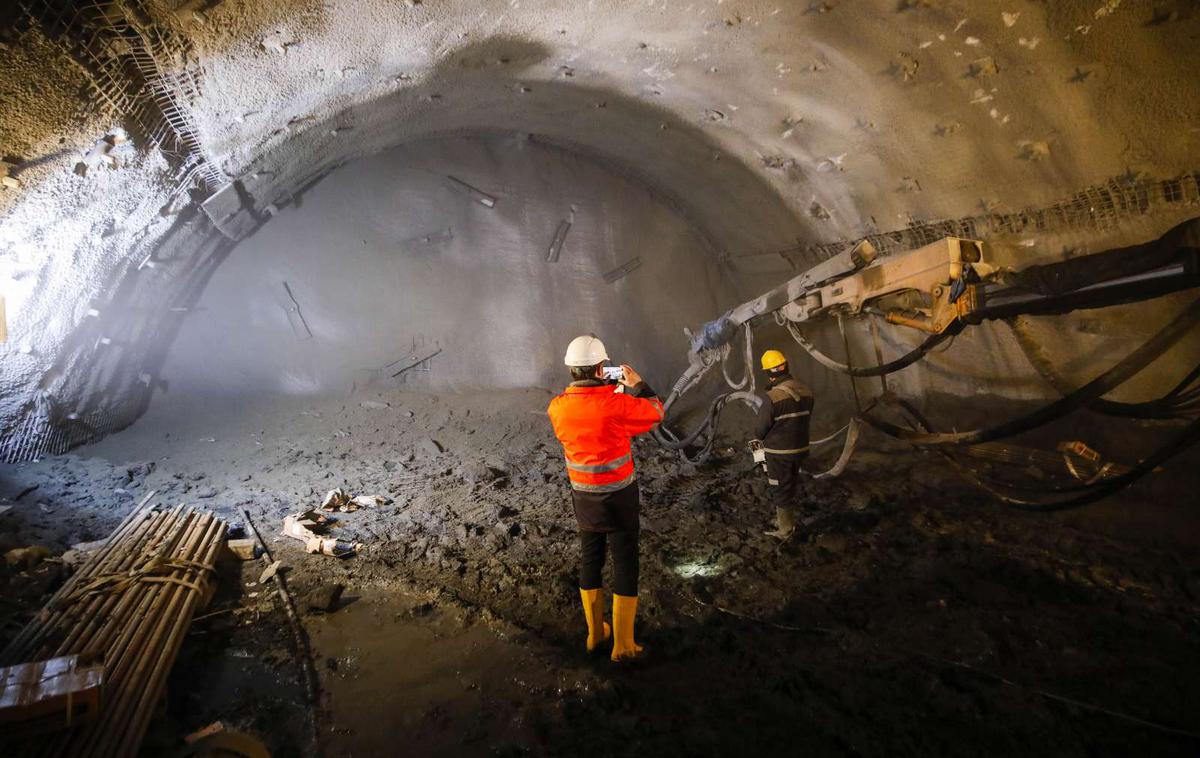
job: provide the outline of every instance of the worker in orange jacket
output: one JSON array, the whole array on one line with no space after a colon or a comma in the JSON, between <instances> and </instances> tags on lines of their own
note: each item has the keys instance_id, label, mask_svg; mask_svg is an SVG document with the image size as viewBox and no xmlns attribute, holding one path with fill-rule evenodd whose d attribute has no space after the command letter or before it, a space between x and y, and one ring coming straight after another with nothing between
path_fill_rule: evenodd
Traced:
<instances>
[{"instance_id":1,"label":"worker in orange jacket","mask_svg":"<svg viewBox=\"0 0 1200 758\"><path fill-rule=\"evenodd\" d=\"M644 649L634 641L639 569L638 543L640 500L631 449L631 437L648 432L663 419L663 404L633 368L623 364L619 373L607 365L609 359L603 343L595 336L580 336L570 343L564 360L573 380L569 386L551 401L547 411L555 433L563 447L580 534L581 554L579 586L588 632L586 646L589 653L613 636L612 661L637 657ZM612 552L614 581L612 627L604 621L605 607L601 578L606 548ZM606 369L620 379L606 379Z\"/></svg>"}]
</instances>

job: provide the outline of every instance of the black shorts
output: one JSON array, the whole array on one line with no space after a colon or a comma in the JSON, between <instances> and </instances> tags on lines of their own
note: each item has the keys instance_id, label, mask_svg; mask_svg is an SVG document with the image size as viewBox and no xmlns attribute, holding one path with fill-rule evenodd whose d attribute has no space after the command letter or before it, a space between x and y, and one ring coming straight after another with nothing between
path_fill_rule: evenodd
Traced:
<instances>
[{"instance_id":1,"label":"black shorts","mask_svg":"<svg viewBox=\"0 0 1200 758\"><path fill-rule=\"evenodd\" d=\"M618 491L610 493L591 493L572 490L574 509L580 531L597 532L637 531L639 527L640 503L640 492L636 481Z\"/></svg>"}]
</instances>

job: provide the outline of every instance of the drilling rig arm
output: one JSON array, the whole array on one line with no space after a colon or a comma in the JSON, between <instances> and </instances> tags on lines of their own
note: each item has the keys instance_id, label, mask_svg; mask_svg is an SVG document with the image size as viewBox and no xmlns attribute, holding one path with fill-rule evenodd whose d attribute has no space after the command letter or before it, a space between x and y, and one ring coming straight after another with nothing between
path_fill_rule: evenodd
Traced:
<instances>
[{"instance_id":1,"label":"drilling rig arm","mask_svg":"<svg viewBox=\"0 0 1200 758\"><path fill-rule=\"evenodd\" d=\"M1152 242L1013 271L1001 270L982 241L949 236L926 246L879 258L874 248L865 240L757 298L738 306L690 336L693 355L728 343L738 327L756 317L775 312L791 323L800 323L835 314L855 315L865 311L885 317L889 323L910 327L935 335L945 333L954 325L1032 313L1058 313L1148 299L1179 290L1200 286L1200 219L1190 219Z\"/></svg>"},{"instance_id":2,"label":"drilling rig arm","mask_svg":"<svg viewBox=\"0 0 1200 758\"><path fill-rule=\"evenodd\" d=\"M995 274L997 270L985 257L982 244L977 241L948 237L924 247L881 258L873 246L865 240L758 297L734 308L718 319L704 325L692 338L692 353L719 347L730 340L739 326L756 317L777 311L790 321L801 322L835 312L858 313L870 302L887 295L908 291L928 293L932 301L923 321L918 317L897 314L895 322L933 332L943 332L953 320L949 315L961 309L952 307L963 293L953 292L955 282L977 281Z\"/></svg>"}]
</instances>

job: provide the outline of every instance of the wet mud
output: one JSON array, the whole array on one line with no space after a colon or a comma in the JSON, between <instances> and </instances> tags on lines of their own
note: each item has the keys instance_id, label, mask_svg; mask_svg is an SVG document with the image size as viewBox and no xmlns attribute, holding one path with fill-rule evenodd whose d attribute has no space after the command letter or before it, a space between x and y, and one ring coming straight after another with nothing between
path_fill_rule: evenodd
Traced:
<instances>
[{"instance_id":1,"label":"wet mud","mask_svg":"<svg viewBox=\"0 0 1200 758\"><path fill-rule=\"evenodd\" d=\"M875 755L918 754L1195 755L1200 689L1191 673L1200 670L1200 560L1180 543L1097 531L1080 522L1006 510L964 484L934 458L892 450L864 450L842 479L809 484L803 496L805 532L783 545L766 536L765 484L733 439L702 467L686 466L648 442L635 448L643 501L641 604L637 635L650 654L638 665L617 667L584 651L584 625L575 581L577 542L560 455L542 412L550 394L531 390L473 395L385 394L334 400L290 400L225 411L191 407L162 411L91 449L2 471L4 494L14 498L1 534L10 543L45 544L55 553L104 534L147 490L164 501L204 504L240 522L245 508L283 565L307 632L320 682L320 702L309 707L282 608L255 561L223 567L220 593L194 627L173 674L166 709L147 743L146 754L167 754L186 733L216 720L259 736L277 756L309 752L306 719L315 711L325 755ZM366 544L347 560L304 554L302 544L279 534L283 515L314 506L333 488L389 498L388 504L338 514L337 535ZM5 636L38 604L40 590L29 590L37 569L6 568ZM328 585L343 585L343 597L330 612L309 607Z\"/></svg>"}]
</instances>

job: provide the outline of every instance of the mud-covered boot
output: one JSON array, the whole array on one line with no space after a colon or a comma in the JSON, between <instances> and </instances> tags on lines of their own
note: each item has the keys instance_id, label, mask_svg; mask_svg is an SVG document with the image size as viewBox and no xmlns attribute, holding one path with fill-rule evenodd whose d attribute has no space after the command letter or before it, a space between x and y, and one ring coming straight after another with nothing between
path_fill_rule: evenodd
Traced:
<instances>
[{"instance_id":1,"label":"mud-covered boot","mask_svg":"<svg viewBox=\"0 0 1200 758\"><path fill-rule=\"evenodd\" d=\"M614 643L611 656L611 660L615 662L632 660L638 658L643 652L643 647L634 642L634 623L639 599L635 596L626 596L613 594L613 611Z\"/></svg>"},{"instance_id":2,"label":"mud-covered boot","mask_svg":"<svg viewBox=\"0 0 1200 758\"><path fill-rule=\"evenodd\" d=\"M794 534L796 527L796 515L793 510L785 508L776 508L776 529L767 531L763 534L782 540L787 540Z\"/></svg>"},{"instance_id":3,"label":"mud-covered boot","mask_svg":"<svg viewBox=\"0 0 1200 758\"><path fill-rule=\"evenodd\" d=\"M586 590L581 588L580 593L588 629L586 648L588 652L593 652L603 642L611 638L611 626L604 621L605 609L604 593L602 589L596 589Z\"/></svg>"}]
</instances>

